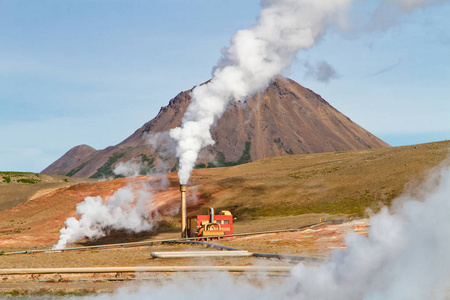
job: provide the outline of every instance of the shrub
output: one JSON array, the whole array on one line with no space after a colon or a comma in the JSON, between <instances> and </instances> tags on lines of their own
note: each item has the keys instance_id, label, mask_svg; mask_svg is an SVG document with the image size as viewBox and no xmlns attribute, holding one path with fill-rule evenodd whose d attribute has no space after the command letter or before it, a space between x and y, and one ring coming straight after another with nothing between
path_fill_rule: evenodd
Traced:
<instances>
[{"instance_id":1,"label":"shrub","mask_svg":"<svg viewBox=\"0 0 450 300\"><path fill-rule=\"evenodd\" d=\"M122 157L126 154L124 153L117 152L115 153L109 157L107 162L99 168L98 167L97 172L90 177L91 178L97 179L105 177L110 177L119 178L113 173L112 166L112 165Z\"/></svg>"},{"instance_id":2,"label":"shrub","mask_svg":"<svg viewBox=\"0 0 450 300\"><path fill-rule=\"evenodd\" d=\"M17 182L28 183L34 184L38 182L39 182L41 181L36 179L30 178L20 178L22 179L18 179Z\"/></svg>"}]
</instances>

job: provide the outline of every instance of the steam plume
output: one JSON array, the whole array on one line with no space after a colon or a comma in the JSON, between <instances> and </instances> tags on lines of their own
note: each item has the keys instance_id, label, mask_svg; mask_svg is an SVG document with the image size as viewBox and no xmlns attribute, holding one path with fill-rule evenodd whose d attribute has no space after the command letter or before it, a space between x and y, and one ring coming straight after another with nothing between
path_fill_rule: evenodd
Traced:
<instances>
[{"instance_id":1,"label":"steam plume","mask_svg":"<svg viewBox=\"0 0 450 300\"><path fill-rule=\"evenodd\" d=\"M214 143L209 131L214 122L222 115L229 101L236 100L241 100L265 89L272 80L284 70L290 66L298 51L312 47L330 28L340 31L351 30L350 15L352 4L358 0L263 0L262 9L257 24L251 27L237 32L232 38L230 47L222 51L223 57L214 69L211 81L195 88L191 94L192 101L187 110L182 122L181 127L171 130L170 136L178 142L176 155L179 159L179 173L180 183L186 184L201 148ZM385 14L390 14L386 7L394 8L398 13L407 12L427 4L442 2L441 0L380 0L376 9L372 13L373 24ZM386 29L386 25L380 29Z\"/></svg>"},{"instance_id":2,"label":"steam plume","mask_svg":"<svg viewBox=\"0 0 450 300\"><path fill-rule=\"evenodd\" d=\"M130 160L126 162L120 162L114 167L113 172L113 173L118 176L133 177L150 173L150 171L149 167L144 164L143 164L142 160Z\"/></svg>"},{"instance_id":3,"label":"steam plume","mask_svg":"<svg viewBox=\"0 0 450 300\"><path fill-rule=\"evenodd\" d=\"M110 230L126 230L137 233L150 230L155 224L151 217L156 213L151 206L151 194L143 188L135 192L131 187L125 187L117 190L106 202L100 196L94 197L86 197L83 202L77 204L76 213L81 216L79 220L73 217L69 218L65 221L66 226L60 230L60 239L53 249L64 249L68 243L72 243L86 237L93 240L106 236Z\"/></svg>"},{"instance_id":4,"label":"steam plume","mask_svg":"<svg viewBox=\"0 0 450 300\"><path fill-rule=\"evenodd\" d=\"M397 213L392 213L386 208L371 218L371 225L368 238L354 234L347 235L345 239L347 250L334 252L332 261L317 268L313 268L300 265L293 271L293 277L302 284L301 299L447 299L445 295L450 278L450 258L448 254L450 250L450 221L448 217L450 210L450 167L446 166L442 172L434 175L419 191L397 199L401 204ZM432 191L423 195L424 191ZM427 199L424 203L421 198Z\"/></svg>"},{"instance_id":5,"label":"steam plume","mask_svg":"<svg viewBox=\"0 0 450 300\"><path fill-rule=\"evenodd\" d=\"M238 31L231 40L231 46L223 51L223 58L215 68L211 81L206 84L196 87L191 94L192 100L183 119L181 127L171 130L170 135L178 141L177 152L179 159L179 173L180 183L186 184L201 148L214 143L209 131L215 120L221 116L226 108L229 101L243 99L265 89L270 82L281 72L291 64L297 51L310 48L326 31L329 26L344 26L349 5L353 0L296 1L292 0L273 0L265 1L257 24L250 28Z\"/></svg>"}]
</instances>

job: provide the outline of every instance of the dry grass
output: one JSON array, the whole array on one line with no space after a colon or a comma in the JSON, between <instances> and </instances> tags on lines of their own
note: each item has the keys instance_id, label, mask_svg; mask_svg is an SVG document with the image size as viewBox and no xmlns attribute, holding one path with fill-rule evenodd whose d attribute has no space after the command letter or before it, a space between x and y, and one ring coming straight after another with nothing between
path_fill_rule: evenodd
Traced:
<instances>
[{"instance_id":1,"label":"dry grass","mask_svg":"<svg viewBox=\"0 0 450 300\"><path fill-rule=\"evenodd\" d=\"M243 165L228 168L196 170L192 180L196 184L200 185L200 194L208 200L208 205L221 209L229 209L240 219L250 219L258 217L267 217L297 215L311 213L345 214L356 217L364 217L368 208L377 211L381 206L390 204L393 198L402 193L406 184L412 181L418 183L424 178L427 170L437 165L447 157L450 147L450 141L402 147L356 151L285 156L266 159Z\"/></svg>"},{"instance_id":2,"label":"dry grass","mask_svg":"<svg viewBox=\"0 0 450 300\"><path fill-rule=\"evenodd\" d=\"M43 174L24 172L12 172L0 171L0 212L24 203L32 199L49 193L57 189L77 184L82 182L93 181L84 179L72 178L64 176L52 176Z\"/></svg>"}]
</instances>

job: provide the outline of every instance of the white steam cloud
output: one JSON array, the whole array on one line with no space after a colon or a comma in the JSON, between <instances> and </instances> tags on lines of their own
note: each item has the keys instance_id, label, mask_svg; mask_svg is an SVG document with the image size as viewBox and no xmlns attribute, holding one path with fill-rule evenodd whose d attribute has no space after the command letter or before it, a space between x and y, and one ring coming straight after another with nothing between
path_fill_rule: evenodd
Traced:
<instances>
[{"instance_id":1,"label":"white steam cloud","mask_svg":"<svg viewBox=\"0 0 450 300\"><path fill-rule=\"evenodd\" d=\"M114 174L119 176L121 175L125 177L134 177L150 173L150 169L146 165L141 162L143 161L135 160L130 160L126 162L120 162L114 167L113 172Z\"/></svg>"},{"instance_id":2,"label":"white steam cloud","mask_svg":"<svg viewBox=\"0 0 450 300\"><path fill-rule=\"evenodd\" d=\"M80 217L78 219L74 217L68 218L65 222L66 227L60 230L60 238L57 244L53 246L53 249L64 249L68 243L72 243L85 238L92 240L98 239L108 235L111 230L124 230L135 233L151 230L157 223L155 219L158 215L157 205L153 205L153 195L151 191L164 190L168 187L170 183L165 175L161 174L153 174L151 179L146 182L139 185L131 183L129 186L118 189L112 196L107 199L103 199L99 196L95 197L86 197L83 202L77 204L76 212ZM135 159L125 162L119 162L115 167L113 171L115 175L122 175L126 177L134 177L151 172L150 168L140 160Z\"/></svg>"},{"instance_id":3,"label":"white steam cloud","mask_svg":"<svg viewBox=\"0 0 450 300\"><path fill-rule=\"evenodd\" d=\"M435 173L419 188L397 199L396 212L390 212L386 207L379 213L371 217L369 233L368 237L351 233L345 236L346 250L333 251L332 259L318 266L300 264L294 267L289 279L262 279L263 284L254 285L244 280L219 273L212 274L206 279L190 279L185 276L177 276L174 280L164 281L160 283L147 283L141 286L138 291L122 290L115 295L100 297L100 299L208 299L212 298L229 299L261 299L344 300L421 300L425 299L442 300L450 298L450 167L448 163Z\"/></svg>"},{"instance_id":4,"label":"white steam cloud","mask_svg":"<svg viewBox=\"0 0 450 300\"><path fill-rule=\"evenodd\" d=\"M334 79L339 77L339 76L334 68L327 62L323 60L318 62L314 65L312 65L308 62L304 62L306 63L304 65L307 70L305 74L305 77L311 77L321 82L325 83L329 83L331 79Z\"/></svg>"},{"instance_id":5,"label":"white steam cloud","mask_svg":"<svg viewBox=\"0 0 450 300\"><path fill-rule=\"evenodd\" d=\"M66 226L60 230L61 235L57 244L53 246L53 249L64 249L68 243L72 243L81 239L86 238L93 240L106 236L112 230L125 230L137 233L150 230L154 227L155 223L152 218L157 212L151 207L152 197L151 193L143 188L136 191L130 187L125 187L117 190L109 199L105 200L100 196L94 197L86 197L83 202L77 204L76 212L81 218L70 217L65 222Z\"/></svg>"},{"instance_id":6,"label":"white steam cloud","mask_svg":"<svg viewBox=\"0 0 450 300\"><path fill-rule=\"evenodd\" d=\"M265 89L276 76L291 65L298 51L312 47L330 28L340 31L350 30L351 10L352 6L357 0L263 0L262 9L257 24L249 28L237 32L231 39L231 46L223 51L223 57L214 69L211 81L194 89L191 94L192 100L183 118L181 127L171 130L169 135L177 141L177 157L179 157L179 173L180 183L186 184L196 162L200 149L214 143L210 133L210 128L223 113L230 100L241 100ZM400 11L406 12L429 3L441 2L437 0L384 0L379 2L379 7L393 4ZM374 10L371 15L382 14L384 10ZM328 81L330 73L328 68L325 77L319 77Z\"/></svg>"},{"instance_id":7,"label":"white steam cloud","mask_svg":"<svg viewBox=\"0 0 450 300\"><path fill-rule=\"evenodd\" d=\"M196 87L191 94L192 100L183 119L181 128L176 128L170 131L171 137L178 141L177 152L179 159L179 176L181 184L186 184L201 148L214 143L210 133L210 128L223 113L229 101L234 100L241 100L262 90L281 72L291 64L297 51L310 48L326 31L328 27L333 25L344 26L348 7L352 0L297 1L289 0L280 0L276 1L265 1L257 24L250 28L238 31L231 40L231 46L223 51L223 58L218 64L214 71L212 80L206 84Z\"/></svg>"},{"instance_id":8,"label":"white steam cloud","mask_svg":"<svg viewBox=\"0 0 450 300\"><path fill-rule=\"evenodd\" d=\"M371 225L368 238L354 234L347 235L345 239L347 250L334 252L333 259L329 262L317 268L309 267L302 265L297 266L293 272L293 277L301 283L302 288L300 294L305 299L444 299L448 299L450 283L450 231L450 169L447 165L442 172L435 175L422 186L420 192L414 192L415 196L410 195L401 197L396 200L401 203L397 213L392 213L386 208L382 209L380 213L371 218ZM433 190L424 196L427 201L423 202L423 191L428 191Z\"/></svg>"}]
</instances>

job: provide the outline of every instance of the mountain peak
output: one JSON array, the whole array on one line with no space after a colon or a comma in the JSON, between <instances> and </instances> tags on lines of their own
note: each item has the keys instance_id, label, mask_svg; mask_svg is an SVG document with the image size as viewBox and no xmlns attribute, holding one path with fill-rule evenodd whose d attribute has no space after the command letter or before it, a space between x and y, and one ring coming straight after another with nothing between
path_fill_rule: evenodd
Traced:
<instances>
[{"instance_id":1,"label":"mountain peak","mask_svg":"<svg viewBox=\"0 0 450 300\"><path fill-rule=\"evenodd\" d=\"M197 167L234 165L273 156L366 149L388 147L389 145L359 126L333 107L319 95L290 79L279 76L264 91L251 97L230 103L222 117L217 120L216 126L210 131L216 145L206 147L200 152ZM78 177L107 176L112 175L112 169L117 162L133 159L142 161L149 170L160 171L176 170L177 160L174 154L174 141L168 137L168 130L181 126L181 121L190 101L190 90L180 93L161 109L156 117L148 122L119 144L100 151L86 150L82 155L78 154L78 145L42 172L49 174L63 174Z\"/></svg>"}]
</instances>

